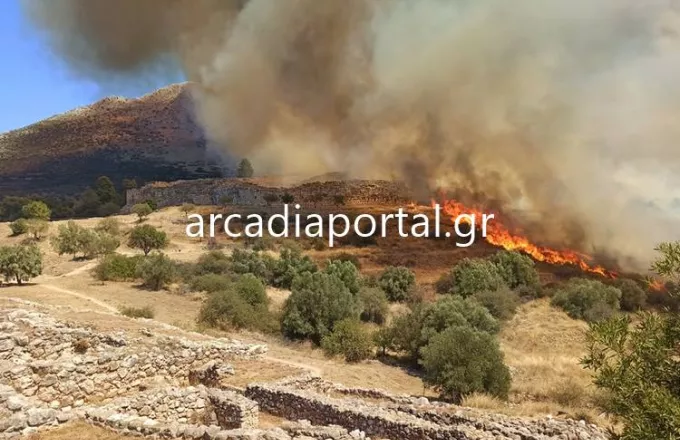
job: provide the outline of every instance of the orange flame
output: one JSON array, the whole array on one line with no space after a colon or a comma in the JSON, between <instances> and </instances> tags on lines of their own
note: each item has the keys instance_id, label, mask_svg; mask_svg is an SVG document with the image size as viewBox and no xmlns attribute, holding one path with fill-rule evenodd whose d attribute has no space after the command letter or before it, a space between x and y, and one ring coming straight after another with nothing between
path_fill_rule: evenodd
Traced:
<instances>
[{"instance_id":1,"label":"orange flame","mask_svg":"<svg viewBox=\"0 0 680 440\"><path fill-rule=\"evenodd\" d=\"M663 291L665 289L665 285L662 281L654 279L648 279L647 282L649 289L659 292Z\"/></svg>"},{"instance_id":2,"label":"orange flame","mask_svg":"<svg viewBox=\"0 0 680 440\"><path fill-rule=\"evenodd\" d=\"M495 218L487 223L485 240L493 245L498 246L510 251L520 251L526 253L536 260L556 265L575 265L584 271L598 274L607 277L616 278L617 274L597 265L593 266L586 261L592 259L591 257L571 250L557 250L538 246L530 242L528 238L512 233ZM467 207L461 203L454 200L444 200L440 205L443 213L454 220L463 214L472 215L481 219L484 213L478 209ZM437 203L432 201L433 207ZM461 218L461 223L466 218Z\"/></svg>"}]
</instances>

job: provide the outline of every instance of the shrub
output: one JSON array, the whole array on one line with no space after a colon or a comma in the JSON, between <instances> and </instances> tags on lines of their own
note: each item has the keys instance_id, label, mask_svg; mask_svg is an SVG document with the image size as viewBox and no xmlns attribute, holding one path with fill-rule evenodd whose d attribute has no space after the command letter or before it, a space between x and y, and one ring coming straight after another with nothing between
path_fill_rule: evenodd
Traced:
<instances>
[{"instance_id":1,"label":"shrub","mask_svg":"<svg viewBox=\"0 0 680 440\"><path fill-rule=\"evenodd\" d=\"M149 225L143 225L134 227L129 235L128 246L132 248L143 250L144 255L148 255L152 250L160 250L165 248L169 243L166 233Z\"/></svg>"},{"instance_id":2,"label":"shrub","mask_svg":"<svg viewBox=\"0 0 680 440\"><path fill-rule=\"evenodd\" d=\"M495 291L491 291L479 292L473 295L473 298L487 309L494 318L503 321L510 320L515 315L516 311L520 304L520 298L517 293L507 288L503 288Z\"/></svg>"},{"instance_id":3,"label":"shrub","mask_svg":"<svg viewBox=\"0 0 680 440\"><path fill-rule=\"evenodd\" d=\"M120 240L115 236L102 230L98 232L84 228L70 220L67 224L59 226L57 235L51 238L51 245L60 255L67 254L75 256L81 252L85 258L94 258L101 255L107 255L113 253L120 245Z\"/></svg>"},{"instance_id":4,"label":"shrub","mask_svg":"<svg viewBox=\"0 0 680 440\"><path fill-rule=\"evenodd\" d=\"M41 274L43 266L42 263L42 254L39 248L34 245L17 245L13 246L8 246L0 247L0 275L4 275L5 281L14 280L20 285Z\"/></svg>"},{"instance_id":5,"label":"shrub","mask_svg":"<svg viewBox=\"0 0 680 440\"><path fill-rule=\"evenodd\" d=\"M153 319L155 312L151 307L147 306L142 308L130 307L125 307L121 308L121 314L127 317L134 318L140 318Z\"/></svg>"},{"instance_id":6,"label":"shrub","mask_svg":"<svg viewBox=\"0 0 680 440\"><path fill-rule=\"evenodd\" d=\"M194 205L189 203L185 203L181 206L180 210L186 215L184 216L188 218L189 214L196 210L196 206Z\"/></svg>"},{"instance_id":7,"label":"shrub","mask_svg":"<svg viewBox=\"0 0 680 440\"><path fill-rule=\"evenodd\" d=\"M336 322L346 318L358 318L360 310L357 299L338 277L319 272L313 273L305 272L295 278L292 287L292 292L284 304L281 323L284 334L290 338L299 339L310 339L317 344L327 335L331 332Z\"/></svg>"},{"instance_id":8,"label":"shrub","mask_svg":"<svg viewBox=\"0 0 680 440\"><path fill-rule=\"evenodd\" d=\"M273 268L277 263L269 256L254 252L238 249L234 249L230 257L230 270L236 274L245 274L249 273L254 275L265 283L271 282L272 278L272 272Z\"/></svg>"},{"instance_id":9,"label":"shrub","mask_svg":"<svg viewBox=\"0 0 680 440\"><path fill-rule=\"evenodd\" d=\"M429 342L432 337L451 327L469 327L481 332L496 334L500 329L500 325L487 309L471 298L463 298L459 296L447 296L432 304L418 304L414 306L410 313L396 317L382 335L384 348L406 353L411 361L416 361L419 357L420 350Z\"/></svg>"},{"instance_id":10,"label":"shrub","mask_svg":"<svg viewBox=\"0 0 680 440\"><path fill-rule=\"evenodd\" d=\"M107 256L98 263L94 270L94 275L97 280L102 281L130 281L135 279L137 275L137 266L143 257L139 256L131 256L133 257L117 254L112 254Z\"/></svg>"},{"instance_id":11,"label":"shrub","mask_svg":"<svg viewBox=\"0 0 680 440\"><path fill-rule=\"evenodd\" d=\"M635 312L645 307L647 294L645 292L636 282L630 279L618 279L614 281L613 285L621 291L621 295L620 306L622 310L630 312Z\"/></svg>"},{"instance_id":12,"label":"shrub","mask_svg":"<svg viewBox=\"0 0 680 440\"><path fill-rule=\"evenodd\" d=\"M317 267L311 259L307 256L303 256L300 249L291 247L285 247L281 252L279 260L273 265L273 285L280 288L289 289L292 287L293 281L296 277L306 272L313 273L318 271Z\"/></svg>"},{"instance_id":13,"label":"shrub","mask_svg":"<svg viewBox=\"0 0 680 440\"><path fill-rule=\"evenodd\" d=\"M327 265L324 272L330 275L334 275L341 279L345 285L353 294L357 294L361 287L361 283L360 274L357 268L351 262L330 260Z\"/></svg>"},{"instance_id":14,"label":"shrub","mask_svg":"<svg viewBox=\"0 0 680 440\"><path fill-rule=\"evenodd\" d=\"M147 203L139 203L141 204L136 204L131 208L131 212L137 216L139 222L144 221L153 211L152 207Z\"/></svg>"},{"instance_id":15,"label":"shrub","mask_svg":"<svg viewBox=\"0 0 680 440\"><path fill-rule=\"evenodd\" d=\"M10 224L9 226L13 236L17 236L25 234L28 232L28 223L26 219L20 218L11 223Z\"/></svg>"},{"instance_id":16,"label":"shrub","mask_svg":"<svg viewBox=\"0 0 680 440\"><path fill-rule=\"evenodd\" d=\"M230 257L225 254L221 251L210 251L200 256L195 267L196 274L224 274L230 272L231 261Z\"/></svg>"},{"instance_id":17,"label":"shrub","mask_svg":"<svg viewBox=\"0 0 680 440\"><path fill-rule=\"evenodd\" d=\"M332 257L334 261L347 261L351 263L359 270L361 269L361 264L357 256L354 255L347 252L342 252Z\"/></svg>"},{"instance_id":18,"label":"shrub","mask_svg":"<svg viewBox=\"0 0 680 440\"><path fill-rule=\"evenodd\" d=\"M265 236L267 237L260 237L252 239L249 243L254 251L264 251L271 250L275 249L275 241L271 237Z\"/></svg>"},{"instance_id":19,"label":"shrub","mask_svg":"<svg viewBox=\"0 0 680 440\"><path fill-rule=\"evenodd\" d=\"M46 234L49 229L50 225L48 221L40 219L30 219L26 221L27 231L35 240L39 240Z\"/></svg>"},{"instance_id":20,"label":"shrub","mask_svg":"<svg viewBox=\"0 0 680 440\"><path fill-rule=\"evenodd\" d=\"M368 322L373 322L380 325L386 321L389 309L389 305L387 297L383 290L376 288L364 288L360 290L359 295L362 307L361 319Z\"/></svg>"},{"instance_id":21,"label":"shrub","mask_svg":"<svg viewBox=\"0 0 680 440\"><path fill-rule=\"evenodd\" d=\"M44 202L40 201L31 201L22 207L22 216L27 219L34 219L38 220L49 221L51 216L51 210Z\"/></svg>"},{"instance_id":22,"label":"shrub","mask_svg":"<svg viewBox=\"0 0 680 440\"><path fill-rule=\"evenodd\" d=\"M232 286L232 281L230 277L213 273L206 273L195 277L190 282L190 286L193 291L213 293L219 291L227 290Z\"/></svg>"},{"instance_id":23,"label":"shrub","mask_svg":"<svg viewBox=\"0 0 680 440\"><path fill-rule=\"evenodd\" d=\"M540 288L540 279L533 260L529 257L518 252L502 251L493 255L490 260L497 268L506 285L514 290L522 287L526 289L536 289Z\"/></svg>"},{"instance_id":24,"label":"shrub","mask_svg":"<svg viewBox=\"0 0 680 440\"><path fill-rule=\"evenodd\" d=\"M143 286L156 291L161 290L174 280L176 276L176 270L174 262L164 254L161 253L145 257L140 263L137 268L137 275L143 282Z\"/></svg>"},{"instance_id":25,"label":"shrub","mask_svg":"<svg viewBox=\"0 0 680 440\"><path fill-rule=\"evenodd\" d=\"M269 312L266 307L262 305L252 306L234 290L226 290L212 293L204 303L200 311L198 319L199 324L223 330L242 329L250 329L262 331L268 333L273 333L278 330L278 324Z\"/></svg>"},{"instance_id":26,"label":"shrub","mask_svg":"<svg viewBox=\"0 0 680 440\"><path fill-rule=\"evenodd\" d=\"M580 279L572 279L556 292L551 301L552 305L562 308L568 315L574 319L581 319L591 322L597 321L611 317L620 307L621 291L613 286L608 286L596 280Z\"/></svg>"},{"instance_id":27,"label":"shrub","mask_svg":"<svg viewBox=\"0 0 680 440\"><path fill-rule=\"evenodd\" d=\"M448 398L459 404L464 396L477 392L485 392L499 398L507 398L511 382L511 377L498 344L490 334L478 331L466 326L456 326L449 328L433 337L426 346L422 348L420 361L425 373L423 379L425 383L434 388L444 397Z\"/></svg>"},{"instance_id":28,"label":"shrub","mask_svg":"<svg viewBox=\"0 0 680 440\"><path fill-rule=\"evenodd\" d=\"M415 275L412 271L405 267L388 267L381 275L378 282L380 287L384 291L390 301L402 301L407 300L411 289L415 286Z\"/></svg>"},{"instance_id":29,"label":"shrub","mask_svg":"<svg viewBox=\"0 0 680 440\"><path fill-rule=\"evenodd\" d=\"M504 280L495 264L485 259L472 259L466 258L457 264L450 273L452 290L447 293L468 297L478 292L487 291L493 291L505 286Z\"/></svg>"},{"instance_id":30,"label":"shrub","mask_svg":"<svg viewBox=\"0 0 680 440\"><path fill-rule=\"evenodd\" d=\"M234 291L250 305L252 306L263 305L267 306L269 301L264 284L254 274L244 274L236 280L233 286Z\"/></svg>"},{"instance_id":31,"label":"shrub","mask_svg":"<svg viewBox=\"0 0 680 440\"><path fill-rule=\"evenodd\" d=\"M454 277L452 271L450 271L440 276L440 278L436 281L434 286L437 293L442 294L449 294L454 291Z\"/></svg>"},{"instance_id":32,"label":"shrub","mask_svg":"<svg viewBox=\"0 0 680 440\"><path fill-rule=\"evenodd\" d=\"M369 358L373 352L373 344L370 336L362 327L359 321L352 319L345 319L336 323L332 332L323 338L320 345L328 356L344 355L346 362L358 362Z\"/></svg>"},{"instance_id":33,"label":"shrub","mask_svg":"<svg viewBox=\"0 0 680 440\"><path fill-rule=\"evenodd\" d=\"M73 221L69 221L65 224L63 224L58 227L58 231L56 236L52 237L51 241L51 245L60 256L65 254L70 255L74 257L81 251L80 238L84 228Z\"/></svg>"},{"instance_id":34,"label":"shrub","mask_svg":"<svg viewBox=\"0 0 680 440\"><path fill-rule=\"evenodd\" d=\"M121 224L117 219L113 218L104 218L98 222L95 228L96 233L103 233L108 234L112 236L117 237L121 235Z\"/></svg>"}]
</instances>

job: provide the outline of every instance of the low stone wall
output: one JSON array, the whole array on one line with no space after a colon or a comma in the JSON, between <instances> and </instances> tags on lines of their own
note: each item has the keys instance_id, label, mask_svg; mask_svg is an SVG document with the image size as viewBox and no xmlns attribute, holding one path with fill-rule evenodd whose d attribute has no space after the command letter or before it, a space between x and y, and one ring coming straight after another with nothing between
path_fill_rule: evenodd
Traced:
<instances>
[{"instance_id":1,"label":"low stone wall","mask_svg":"<svg viewBox=\"0 0 680 440\"><path fill-rule=\"evenodd\" d=\"M130 208L136 204L152 200L160 207L177 206L187 202L199 205L220 205L227 199L230 205L256 207L265 207L282 203L281 198L285 193L293 196L294 203L298 203L304 208L327 206L352 205L370 205L374 206L407 204L413 199L406 186L399 182L354 180L342 181L315 182L287 188L261 186L243 179L203 179L190 181L178 181L170 183L155 183L146 185L141 188L128 190L127 195L127 203L122 212L129 212Z\"/></svg>"},{"instance_id":2,"label":"low stone wall","mask_svg":"<svg viewBox=\"0 0 680 440\"><path fill-rule=\"evenodd\" d=\"M229 358L258 356L266 351L266 347L226 342L198 342L164 336L153 336L137 339L128 339L121 335L108 335L70 326L37 312L22 310L0 310L0 382L10 385L24 396L32 397L56 407L67 406L81 406L87 402L104 400L164 384L179 385L187 381L191 371L211 361L220 367L214 371L231 371L224 361Z\"/></svg>"},{"instance_id":3,"label":"low stone wall","mask_svg":"<svg viewBox=\"0 0 680 440\"><path fill-rule=\"evenodd\" d=\"M303 418L317 425L339 425L349 429L359 429L372 436L408 440L441 439L459 439L480 440L484 439L543 440L607 440L606 432L584 422L570 420L513 418L494 414L476 413L446 404L430 404L427 399L395 397L377 389L374 393L362 391L363 397L376 398L386 401L378 405L355 399L351 400L333 398L319 393L337 392L343 387L333 386L322 380L302 377L273 384L256 384L248 386L245 395L260 404L260 409L288 419Z\"/></svg>"}]
</instances>

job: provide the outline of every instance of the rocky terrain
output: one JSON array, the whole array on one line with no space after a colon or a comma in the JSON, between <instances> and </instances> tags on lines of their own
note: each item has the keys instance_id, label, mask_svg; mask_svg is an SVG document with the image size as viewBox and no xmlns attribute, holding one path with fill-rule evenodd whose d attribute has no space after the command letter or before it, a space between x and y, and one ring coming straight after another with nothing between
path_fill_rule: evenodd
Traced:
<instances>
[{"instance_id":1,"label":"rocky terrain","mask_svg":"<svg viewBox=\"0 0 680 440\"><path fill-rule=\"evenodd\" d=\"M272 383L253 383L241 388L221 384L224 377L241 374L229 362L238 359L259 359L267 353L267 346L222 339L196 340L156 332L159 324L150 320L140 336L123 331L109 335L51 317L49 307L16 300L0 310L0 438L17 438L70 423L84 422L128 435L156 438L277 440L366 439L423 440L428 439L605 440L604 432L584 422L548 418L534 419L501 416L429 401L425 398L391 394L377 389L351 388L329 382L313 375L295 376ZM261 417L279 417L279 426L262 426Z\"/></svg>"},{"instance_id":2,"label":"rocky terrain","mask_svg":"<svg viewBox=\"0 0 680 440\"><path fill-rule=\"evenodd\" d=\"M194 178L220 176L230 164L216 155L206 144L203 133L194 119L189 84L176 84L156 91L137 99L110 97L88 106L71 111L4 134L0 134L0 195L40 193L57 194L74 194L92 183L98 176L107 175L118 185L125 178L137 178L142 181L189 179Z\"/></svg>"}]
</instances>

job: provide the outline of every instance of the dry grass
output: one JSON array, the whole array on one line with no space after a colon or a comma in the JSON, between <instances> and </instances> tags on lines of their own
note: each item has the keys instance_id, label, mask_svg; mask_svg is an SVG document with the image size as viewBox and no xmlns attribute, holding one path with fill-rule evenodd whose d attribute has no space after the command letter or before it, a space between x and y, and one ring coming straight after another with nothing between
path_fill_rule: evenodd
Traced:
<instances>
[{"instance_id":1,"label":"dry grass","mask_svg":"<svg viewBox=\"0 0 680 440\"><path fill-rule=\"evenodd\" d=\"M120 435L109 430L92 426L84 423L75 423L62 426L56 429L43 432L29 436L27 440L128 440L138 437Z\"/></svg>"}]
</instances>

